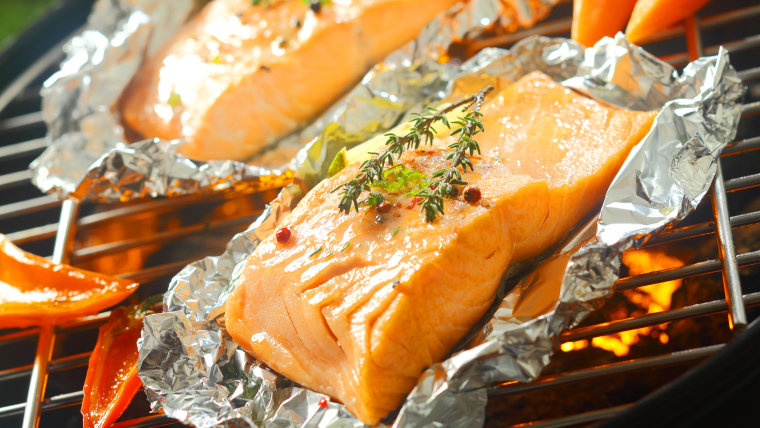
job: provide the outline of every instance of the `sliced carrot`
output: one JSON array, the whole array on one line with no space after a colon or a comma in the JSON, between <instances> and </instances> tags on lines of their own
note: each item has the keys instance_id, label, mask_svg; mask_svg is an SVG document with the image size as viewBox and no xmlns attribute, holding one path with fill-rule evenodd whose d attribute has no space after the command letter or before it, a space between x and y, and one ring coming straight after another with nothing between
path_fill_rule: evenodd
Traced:
<instances>
[{"instance_id":1,"label":"sliced carrot","mask_svg":"<svg viewBox=\"0 0 760 428\"><path fill-rule=\"evenodd\" d=\"M623 30L637 0L575 0L573 7L573 18L571 31L572 39L587 47L591 46L605 36L613 37L617 32Z\"/></svg>"},{"instance_id":2,"label":"sliced carrot","mask_svg":"<svg viewBox=\"0 0 760 428\"><path fill-rule=\"evenodd\" d=\"M638 43L659 31L666 29L673 24L680 21L696 12L711 0L638 0L635 6L626 30L626 36L628 40L634 43Z\"/></svg>"}]
</instances>

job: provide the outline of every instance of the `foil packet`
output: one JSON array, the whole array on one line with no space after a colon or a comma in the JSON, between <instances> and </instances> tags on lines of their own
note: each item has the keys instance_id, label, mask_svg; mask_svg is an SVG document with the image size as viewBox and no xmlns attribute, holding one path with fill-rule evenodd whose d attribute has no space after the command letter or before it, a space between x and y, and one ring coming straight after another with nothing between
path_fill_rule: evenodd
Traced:
<instances>
[{"instance_id":1,"label":"foil packet","mask_svg":"<svg viewBox=\"0 0 760 428\"><path fill-rule=\"evenodd\" d=\"M689 214L708 191L716 170L720 151L735 135L741 109L742 85L722 48L717 55L692 62L680 73L619 36L605 39L586 51L571 40L541 37L526 38L508 50L486 49L460 67L445 92L449 92L459 79L477 79L486 74L514 80L537 69L568 86L618 105L659 110L652 129L630 154L608 190L601 212L557 251L521 279L502 301L474 344L426 370L390 425L397 427L428 426L479 426L484 422L488 389L506 381L531 381L549 362L563 330L577 324L609 296L619 275L621 252L644 242L648 235L674 223ZM286 187L262 215L244 232L233 237L222 256L208 258L189 265L174 277L164 298L164 313L147 316L139 345L138 372L153 408L193 426L363 426L344 407L322 394L304 388L275 373L242 351L229 337L221 324L226 298L248 255L295 205L303 194L303 188L294 185ZM351 124L338 122L328 125L320 136L298 154L295 181L308 189L325 176L333 153L362 139L347 129Z\"/></svg>"},{"instance_id":2,"label":"foil packet","mask_svg":"<svg viewBox=\"0 0 760 428\"><path fill-rule=\"evenodd\" d=\"M129 200L161 196L174 196L231 189L261 190L280 187L289 181L292 170L292 159L301 148L321 133L325 126L348 116L353 118L346 131L362 129L367 133L390 129L413 105L441 95L455 68L439 63L452 41L475 37L486 28L514 28L531 25L548 13L557 0L471 0L457 4L431 22L417 38L371 69L358 86L310 125L280 140L269 149L250 159L202 162L188 158L176 152L182 141L164 141L151 139L128 145L116 106L120 96L143 62L180 28L184 21L209 0L98 0L83 32L72 38L63 48L67 55L59 70L44 83L42 92L44 120L48 129L46 139L48 147L31 165L33 183L44 192L55 193L62 198L97 201Z\"/></svg>"}]
</instances>

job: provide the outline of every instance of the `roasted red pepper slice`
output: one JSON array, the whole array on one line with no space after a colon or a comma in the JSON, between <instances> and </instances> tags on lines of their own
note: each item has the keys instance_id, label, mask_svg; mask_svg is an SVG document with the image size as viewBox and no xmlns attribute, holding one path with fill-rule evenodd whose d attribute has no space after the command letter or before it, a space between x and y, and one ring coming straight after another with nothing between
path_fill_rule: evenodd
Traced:
<instances>
[{"instance_id":1,"label":"roasted red pepper slice","mask_svg":"<svg viewBox=\"0 0 760 428\"><path fill-rule=\"evenodd\" d=\"M50 325L96 313L120 302L135 290L139 285L135 282L83 270L66 265L53 263L42 257L25 252L17 247L5 235L0 235L0 328L26 327L33 325Z\"/></svg>"},{"instance_id":2,"label":"roasted red pepper slice","mask_svg":"<svg viewBox=\"0 0 760 428\"><path fill-rule=\"evenodd\" d=\"M136 343L140 336L145 315L152 312L149 308L156 299L151 299L142 304L128 309L120 307L113 310L107 323L100 327L98 339L93 352L90 357L84 387L84 394L81 411L84 427L108 427L119 418L141 386L141 382L137 375L137 367L138 351Z\"/></svg>"}]
</instances>

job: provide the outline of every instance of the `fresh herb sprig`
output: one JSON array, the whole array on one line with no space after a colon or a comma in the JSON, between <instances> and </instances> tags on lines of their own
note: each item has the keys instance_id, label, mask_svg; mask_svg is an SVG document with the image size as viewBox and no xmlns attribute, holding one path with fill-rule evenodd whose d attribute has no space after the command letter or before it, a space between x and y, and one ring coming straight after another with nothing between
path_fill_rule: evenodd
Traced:
<instances>
[{"instance_id":1,"label":"fresh herb sprig","mask_svg":"<svg viewBox=\"0 0 760 428\"><path fill-rule=\"evenodd\" d=\"M429 107L426 112L416 115L411 121L413 125L409 132L402 136L391 133L386 134L386 148L380 153L372 152L373 157L363 162L359 174L353 179L333 190L342 189L339 210L347 214L354 208L358 211L360 205L366 201L359 201L362 191L371 191L371 184L383 180L383 173L386 166L393 166L394 160L400 158L405 150L418 148L423 142L431 145L437 130L432 126L439 121L450 130L451 126L446 114L466 104L465 110L472 110L453 123L461 125L451 135L459 135L457 142L449 146L456 150L447 158L453 162L449 170L436 171L437 179L431 185L431 189L424 189L416 195L422 197L426 221L433 221L438 212L443 212L443 202L434 196L440 192L440 186L450 192L450 186L461 181L461 176L456 169L459 165L472 168L472 164L465 154L480 150L472 136L483 130L479 109L482 105L485 95L494 88L488 87L439 111ZM450 169L454 169L458 182L448 177Z\"/></svg>"},{"instance_id":2,"label":"fresh herb sprig","mask_svg":"<svg viewBox=\"0 0 760 428\"><path fill-rule=\"evenodd\" d=\"M473 137L477 134L485 130L481 119L482 115L480 111L486 92L480 91L473 102L468 108L467 114L453 123L459 126L450 135L457 135L457 140L448 146L453 151L446 157L451 162L450 167L435 171L432 175L433 180L428 188L420 190L415 196L423 198L419 204L427 222L433 222L438 214L444 214L444 198L457 196L458 190L453 186L469 184L462 179L459 168L466 173L468 166L471 171L475 170L469 157L476 153L481 154L479 145Z\"/></svg>"}]
</instances>

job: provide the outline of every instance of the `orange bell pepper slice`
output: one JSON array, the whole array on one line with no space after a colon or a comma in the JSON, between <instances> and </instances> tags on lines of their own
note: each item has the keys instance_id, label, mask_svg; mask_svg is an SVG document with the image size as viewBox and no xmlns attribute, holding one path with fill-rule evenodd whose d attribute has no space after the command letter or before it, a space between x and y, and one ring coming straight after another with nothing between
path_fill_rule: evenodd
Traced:
<instances>
[{"instance_id":1,"label":"orange bell pepper slice","mask_svg":"<svg viewBox=\"0 0 760 428\"><path fill-rule=\"evenodd\" d=\"M619 31L623 30L634 8L637 0L574 0L573 9L573 16L571 30L571 38L585 47L593 46L597 41L606 36L612 37Z\"/></svg>"},{"instance_id":2,"label":"orange bell pepper slice","mask_svg":"<svg viewBox=\"0 0 760 428\"><path fill-rule=\"evenodd\" d=\"M682 20L695 13L711 0L638 0L634 8L626 30L626 38L633 43L638 43L650 36Z\"/></svg>"},{"instance_id":3,"label":"orange bell pepper slice","mask_svg":"<svg viewBox=\"0 0 760 428\"><path fill-rule=\"evenodd\" d=\"M136 344L141 334L144 316L150 313L152 299L129 309L120 307L113 310L107 323L100 327L97 342L89 360L88 369L83 389L84 393L81 410L84 428L98 428L110 426L117 420L128 406L142 384L137 374L138 349Z\"/></svg>"},{"instance_id":4,"label":"orange bell pepper slice","mask_svg":"<svg viewBox=\"0 0 760 428\"><path fill-rule=\"evenodd\" d=\"M0 328L18 328L36 325L50 325L57 324L83 316L93 314L118 303L139 287L135 282L83 270L63 264L55 264L42 257L28 253L18 248L5 235L0 235Z\"/></svg>"}]
</instances>

